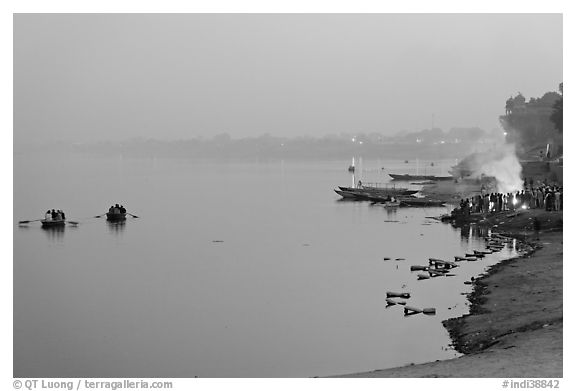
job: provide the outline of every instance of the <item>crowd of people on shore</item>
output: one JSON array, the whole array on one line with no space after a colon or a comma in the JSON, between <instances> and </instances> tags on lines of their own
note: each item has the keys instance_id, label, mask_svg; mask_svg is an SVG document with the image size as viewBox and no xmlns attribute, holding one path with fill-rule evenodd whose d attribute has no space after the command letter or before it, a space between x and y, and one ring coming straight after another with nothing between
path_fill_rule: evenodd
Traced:
<instances>
[{"instance_id":1,"label":"crowd of people on shore","mask_svg":"<svg viewBox=\"0 0 576 391\"><path fill-rule=\"evenodd\" d=\"M115 206L111 206L108 213L113 214L124 214L126 213L126 209L123 205L115 204Z\"/></svg>"},{"instance_id":2,"label":"crowd of people on shore","mask_svg":"<svg viewBox=\"0 0 576 391\"><path fill-rule=\"evenodd\" d=\"M499 192L487 193L484 192L471 198L461 199L460 204L460 212L466 215L473 213L480 213L485 214L493 212L510 211L515 211L521 209L544 209L547 211L559 211L563 210L563 188L558 186L552 186L543 184L534 188L532 180L529 183L524 179L524 190L513 192L503 193Z\"/></svg>"},{"instance_id":3,"label":"crowd of people on shore","mask_svg":"<svg viewBox=\"0 0 576 391\"><path fill-rule=\"evenodd\" d=\"M65 214L62 210L58 210L52 209L53 210L48 210L45 214L45 221L58 221L65 220Z\"/></svg>"}]
</instances>

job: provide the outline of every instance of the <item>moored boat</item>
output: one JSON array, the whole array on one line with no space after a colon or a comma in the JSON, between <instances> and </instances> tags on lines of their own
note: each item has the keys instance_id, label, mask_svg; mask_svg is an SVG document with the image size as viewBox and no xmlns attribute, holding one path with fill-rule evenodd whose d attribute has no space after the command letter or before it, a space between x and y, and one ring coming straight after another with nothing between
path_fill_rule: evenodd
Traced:
<instances>
[{"instance_id":1,"label":"moored boat","mask_svg":"<svg viewBox=\"0 0 576 391\"><path fill-rule=\"evenodd\" d=\"M379 194L396 195L411 195L416 193L420 190L411 190L407 188L403 188L389 187L390 188L382 187L376 187L364 186L361 188L356 188L339 186L339 189L343 191L354 192L359 192Z\"/></svg>"},{"instance_id":2,"label":"moored boat","mask_svg":"<svg viewBox=\"0 0 576 391\"><path fill-rule=\"evenodd\" d=\"M444 206L445 202L443 201L429 199L423 198L404 198L400 200L401 204L401 206L424 207L440 206Z\"/></svg>"},{"instance_id":3,"label":"moored boat","mask_svg":"<svg viewBox=\"0 0 576 391\"><path fill-rule=\"evenodd\" d=\"M392 196L396 196L393 194L388 194L380 192L373 192L350 188L350 190L338 190L334 189L335 192L344 198L351 199L378 202L384 202L389 201Z\"/></svg>"},{"instance_id":4,"label":"moored boat","mask_svg":"<svg viewBox=\"0 0 576 391\"><path fill-rule=\"evenodd\" d=\"M398 206L400 206L399 199L398 201L397 196L385 194L375 194L371 193L371 194L366 195L367 199L375 203L381 203L398 202Z\"/></svg>"},{"instance_id":5,"label":"moored boat","mask_svg":"<svg viewBox=\"0 0 576 391\"><path fill-rule=\"evenodd\" d=\"M455 179L451 176L445 176L425 175L421 175L399 174L390 174L388 175L394 179L392 180L407 181L419 180L436 181L450 180Z\"/></svg>"},{"instance_id":6,"label":"moored boat","mask_svg":"<svg viewBox=\"0 0 576 391\"><path fill-rule=\"evenodd\" d=\"M368 200L367 196L366 194L362 194L358 192L347 191L343 190L338 190L334 189L335 192L339 195L346 199L364 200Z\"/></svg>"}]
</instances>

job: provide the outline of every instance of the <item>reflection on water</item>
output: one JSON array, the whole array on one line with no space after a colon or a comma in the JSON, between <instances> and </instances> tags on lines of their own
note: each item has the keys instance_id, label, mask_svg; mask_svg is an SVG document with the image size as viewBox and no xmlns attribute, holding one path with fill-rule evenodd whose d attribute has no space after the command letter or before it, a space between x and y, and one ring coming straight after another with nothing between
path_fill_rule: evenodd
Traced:
<instances>
[{"instance_id":1,"label":"reflection on water","mask_svg":"<svg viewBox=\"0 0 576 391\"><path fill-rule=\"evenodd\" d=\"M398 208L396 207L384 207L386 208L382 208L385 210L388 217L394 217L396 216L398 212Z\"/></svg>"},{"instance_id":2,"label":"reflection on water","mask_svg":"<svg viewBox=\"0 0 576 391\"><path fill-rule=\"evenodd\" d=\"M466 238L468 239L473 237L482 238L487 236L491 233L491 229L486 226L470 225L463 225L459 227L461 236L462 238Z\"/></svg>"},{"instance_id":3,"label":"reflection on water","mask_svg":"<svg viewBox=\"0 0 576 391\"><path fill-rule=\"evenodd\" d=\"M120 234L124 231L126 223L126 220L123 220L119 221L106 221L106 223L108 227L110 233L118 235Z\"/></svg>"},{"instance_id":4,"label":"reflection on water","mask_svg":"<svg viewBox=\"0 0 576 391\"><path fill-rule=\"evenodd\" d=\"M65 225L57 225L59 226L44 227L43 225L42 229L46 234L49 239L55 241L62 241L65 231Z\"/></svg>"},{"instance_id":5,"label":"reflection on water","mask_svg":"<svg viewBox=\"0 0 576 391\"><path fill-rule=\"evenodd\" d=\"M360 203L365 202L365 201L354 198L340 198L335 201L338 203L356 202L358 202Z\"/></svg>"},{"instance_id":6,"label":"reflection on water","mask_svg":"<svg viewBox=\"0 0 576 391\"><path fill-rule=\"evenodd\" d=\"M492 228L485 226L480 226L473 224L471 225L463 225L458 227L454 226L455 229L459 229L462 243L465 243L470 251L472 248L471 243L474 243L473 239L479 240L481 244L487 244L481 241L492 235ZM517 246L517 241L514 237L507 244L507 246L511 252L509 255L513 256L520 254L520 250Z\"/></svg>"}]
</instances>

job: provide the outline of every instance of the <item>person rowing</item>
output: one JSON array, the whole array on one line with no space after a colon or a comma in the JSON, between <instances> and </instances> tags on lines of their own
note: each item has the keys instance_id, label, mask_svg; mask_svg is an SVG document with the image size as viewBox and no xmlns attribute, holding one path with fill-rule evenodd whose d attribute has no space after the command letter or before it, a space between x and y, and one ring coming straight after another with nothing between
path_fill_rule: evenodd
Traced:
<instances>
[{"instance_id":1,"label":"person rowing","mask_svg":"<svg viewBox=\"0 0 576 391\"><path fill-rule=\"evenodd\" d=\"M116 204L110 207L108 213L106 213L107 219L113 221L121 221L126 219L126 214L130 215L131 214L127 213L126 208L122 205L121 205L117 203ZM101 216L95 216L95 217L99 218Z\"/></svg>"}]
</instances>

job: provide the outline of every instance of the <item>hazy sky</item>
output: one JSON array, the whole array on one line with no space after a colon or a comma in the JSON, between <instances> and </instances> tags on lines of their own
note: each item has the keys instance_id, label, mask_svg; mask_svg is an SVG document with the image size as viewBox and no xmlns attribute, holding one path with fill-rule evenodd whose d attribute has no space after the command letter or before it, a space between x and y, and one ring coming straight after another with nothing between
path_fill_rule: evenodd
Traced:
<instances>
[{"instance_id":1,"label":"hazy sky","mask_svg":"<svg viewBox=\"0 0 576 391\"><path fill-rule=\"evenodd\" d=\"M489 130L498 126L497 116L503 113L506 98L520 91L528 98L556 89L562 78L562 15L555 14L235 14L17 14L14 18L14 143L46 140L87 141L147 137L173 139L228 133L233 137L254 136L265 133L286 136L365 132L392 134L402 130L420 130L435 125L446 129L455 126L479 126Z\"/></svg>"}]
</instances>

